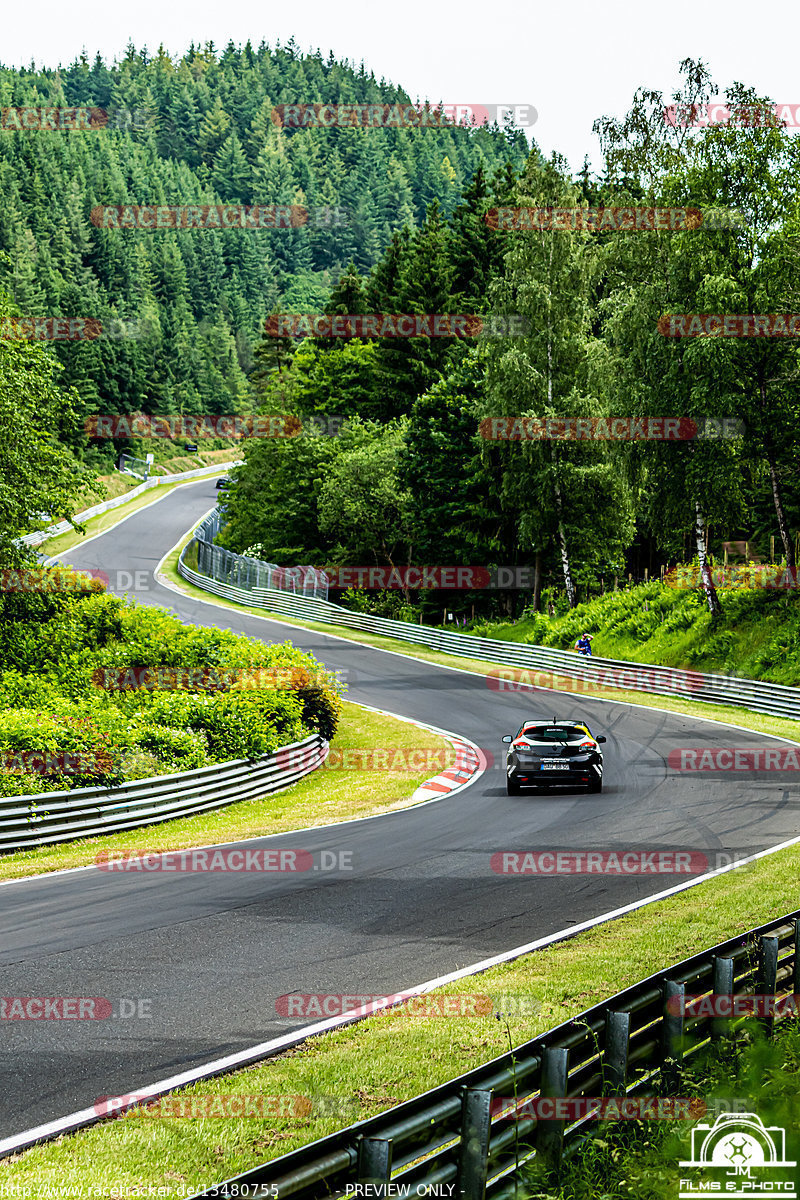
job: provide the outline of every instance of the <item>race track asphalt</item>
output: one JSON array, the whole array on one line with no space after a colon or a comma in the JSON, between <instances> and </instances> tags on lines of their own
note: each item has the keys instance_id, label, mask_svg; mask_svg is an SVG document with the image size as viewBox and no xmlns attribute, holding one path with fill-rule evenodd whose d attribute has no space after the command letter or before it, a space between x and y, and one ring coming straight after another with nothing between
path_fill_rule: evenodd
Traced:
<instances>
[{"instance_id":1,"label":"race track asphalt","mask_svg":"<svg viewBox=\"0 0 800 1200\"><path fill-rule=\"evenodd\" d=\"M98 1097L124 1093L309 1023L277 1015L276 998L287 993L383 993L397 991L653 894L687 878L673 874L516 876L494 874L489 859L498 850L704 851L713 869L721 856L750 854L800 834L799 789L778 772L720 776L669 772L666 757L676 747L768 745L762 737L670 713L549 692L508 696L489 689L484 678L190 599L154 582L152 572L164 554L217 500L213 479L181 488L132 516L123 524L63 557L77 566L100 568L118 582L117 572L145 571L147 586L130 592L141 603L163 605L187 622L224 628L267 641L289 640L333 669L349 673L349 699L463 734L503 763L501 737L527 717L584 716L596 733L605 733L605 791L597 797L576 792L506 796L502 766L489 770L465 791L435 803L356 823L257 840L253 845L350 852L353 870L286 874L241 873L119 874L90 869L0 886L0 996L103 997L118 1011L121 999L148 1002L150 1017L3 1022L0 1060L7 1085L0 1089L0 1136L5 1137L93 1104Z\"/></svg>"}]
</instances>

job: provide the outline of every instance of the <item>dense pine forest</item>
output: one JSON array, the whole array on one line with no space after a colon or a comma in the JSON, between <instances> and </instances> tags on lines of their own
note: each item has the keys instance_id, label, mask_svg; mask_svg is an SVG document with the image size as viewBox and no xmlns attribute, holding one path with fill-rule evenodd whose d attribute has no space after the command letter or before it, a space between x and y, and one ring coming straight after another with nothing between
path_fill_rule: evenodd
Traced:
<instances>
[{"instance_id":1,"label":"dense pine forest","mask_svg":"<svg viewBox=\"0 0 800 1200\"><path fill-rule=\"evenodd\" d=\"M574 174L557 154L548 160L514 128L290 128L273 120L275 106L300 103L391 104L409 99L399 88L329 56L302 55L292 46L192 47L181 60L133 49L113 65L81 61L58 71L0 71L0 106L94 105L110 115L106 127L80 132L4 131L0 138L0 275L5 317L90 317L130 335L75 342L0 342L8 411L37 410L44 441L14 451L39 493L4 501L4 550L43 513L69 514L75 486L86 488L92 470L109 469L119 449L160 452L157 440L92 440L83 427L89 413L292 413L306 419L297 437L248 439L227 500L223 544L283 564L502 564L529 567L535 582L527 591L448 595L392 593L347 599L388 614L440 620L442 603L459 613L512 614L547 601L569 606L631 572L637 579L696 556L703 599L715 617L722 607L705 566L729 551L795 567L800 514L795 435L800 361L796 336L667 336L671 314L790 314L797 311L800 155L797 140L773 115L766 99L737 83L725 92L734 119L704 128L674 118L720 93L702 62L683 62L681 87L669 97L641 88L624 118L597 116L603 171ZM382 338L266 337L263 322L272 313L461 313L523 317L528 331L511 336ZM212 230L108 228L91 219L98 205L298 205L310 218L297 228ZM486 437L497 419L604 421L617 418L688 421L700 434L679 440ZM559 229L506 219L509 211L614 210L717 214L715 219L628 225L586 221ZM30 399L33 378L47 403Z\"/></svg>"},{"instance_id":2,"label":"dense pine forest","mask_svg":"<svg viewBox=\"0 0 800 1200\"><path fill-rule=\"evenodd\" d=\"M521 167L529 151L522 132L483 128L380 129L283 129L271 118L274 107L299 100L394 103L410 99L399 89L333 57L301 56L293 45L274 49L229 46L222 52L193 46L181 60L134 50L109 67L99 58L51 71L0 70L0 109L83 106L102 110L105 123L92 130L15 132L9 118L0 134L0 287L23 317L93 317L120 336L53 346L65 369L60 380L79 394L79 415L100 412L191 413L253 411L248 378L265 317L275 310L319 311L349 261L365 272L378 261L395 231L419 228L434 203L449 218L478 168L491 177L510 163ZM303 205L312 219L296 229L152 231L96 228L90 217L94 206L217 204ZM88 460L107 469L114 458L109 448L96 444ZM87 454L79 431L71 445Z\"/></svg>"}]
</instances>

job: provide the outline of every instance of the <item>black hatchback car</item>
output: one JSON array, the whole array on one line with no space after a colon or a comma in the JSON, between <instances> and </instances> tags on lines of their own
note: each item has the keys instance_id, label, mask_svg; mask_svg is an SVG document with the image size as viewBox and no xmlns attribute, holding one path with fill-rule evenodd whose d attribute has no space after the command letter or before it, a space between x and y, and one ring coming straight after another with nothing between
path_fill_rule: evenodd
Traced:
<instances>
[{"instance_id":1,"label":"black hatchback car","mask_svg":"<svg viewBox=\"0 0 800 1200\"><path fill-rule=\"evenodd\" d=\"M504 743L510 743L506 763L508 795L519 795L522 787L550 787L554 785L585 785L591 793L601 793L603 784L603 755L597 744L606 742L605 736L594 737L585 722L576 720L555 720L550 724L535 720L524 722L516 736L507 735L502 738Z\"/></svg>"}]
</instances>

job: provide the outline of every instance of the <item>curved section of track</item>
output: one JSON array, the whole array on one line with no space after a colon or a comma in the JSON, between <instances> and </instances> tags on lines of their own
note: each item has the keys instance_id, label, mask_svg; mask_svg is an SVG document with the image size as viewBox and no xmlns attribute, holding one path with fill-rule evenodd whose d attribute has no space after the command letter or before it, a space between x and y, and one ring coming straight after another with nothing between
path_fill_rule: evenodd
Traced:
<instances>
[{"instance_id":1,"label":"curved section of track","mask_svg":"<svg viewBox=\"0 0 800 1200\"><path fill-rule=\"evenodd\" d=\"M150 1016L77 1021L4 1021L1 1071L14 1080L0 1100L0 1135L7 1136L93 1103L98 1096L123 1093L278 1035L304 1023L277 1015L275 999L286 993L369 993L397 991L663 890L686 876L497 875L490 866L493 852L509 850L701 851L709 855L754 853L798 834L798 790L777 773L723 778L670 775L668 753L680 747L756 744L759 736L666 712L548 692L515 698L490 691L483 677L215 606L154 583L152 573L162 556L215 502L214 485L204 482L177 490L64 558L80 567L147 572L150 587L134 594L140 602L166 606L187 622L221 627L267 641L291 641L332 668L350 673L350 699L457 732L502 759L501 737L526 717L582 715L607 738L605 793L506 796L503 769L488 770L475 784L441 801L367 820L259 840L247 845L350 852L353 870L296 875L226 874L116 875L89 869L5 885L0 890L0 966L3 996L99 997L149 1001Z\"/></svg>"}]
</instances>

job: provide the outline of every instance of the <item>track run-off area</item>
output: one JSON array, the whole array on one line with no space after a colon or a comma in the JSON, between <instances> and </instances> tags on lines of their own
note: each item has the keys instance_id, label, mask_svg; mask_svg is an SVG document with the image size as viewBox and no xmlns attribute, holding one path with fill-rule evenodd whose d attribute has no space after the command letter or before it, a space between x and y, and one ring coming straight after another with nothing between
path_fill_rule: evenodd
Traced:
<instances>
[{"instance_id":1,"label":"track run-off area","mask_svg":"<svg viewBox=\"0 0 800 1200\"><path fill-rule=\"evenodd\" d=\"M490 689L484 676L424 661L188 597L154 580L160 560L217 501L213 479L177 489L61 558L76 567L131 573L139 584L128 593L140 603L163 606L188 623L223 628L268 642L290 641L348 679L347 699L453 732L493 755L494 765L453 796L385 815L232 845L227 850L308 850L317 862L344 864L329 870L267 873L258 871L118 872L84 868L0 885L0 994L7 997L95 997L135 1006L130 1016L98 1020L4 1020L1 1068L14 1085L0 1096L0 1139L93 1105L100 1096L121 1095L294 1030L309 1022L283 1015L286 993L391 994L641 900L688 879L669 866L689 863L699 872L777 845L800 834L797 787L784 772L677 773L668 768L669 753L688 747L780 746L781 742L741 729L653 708L551 692L506 694ZM604 793L590 796L579 790L506 796L502 737L528 718L581 718L606 739ZM590 852L614 852L662 867L642 873L578 873L569 867ZM503 854L573 852L553 875L498 872Z\"/></svg>"}]
</instances>

